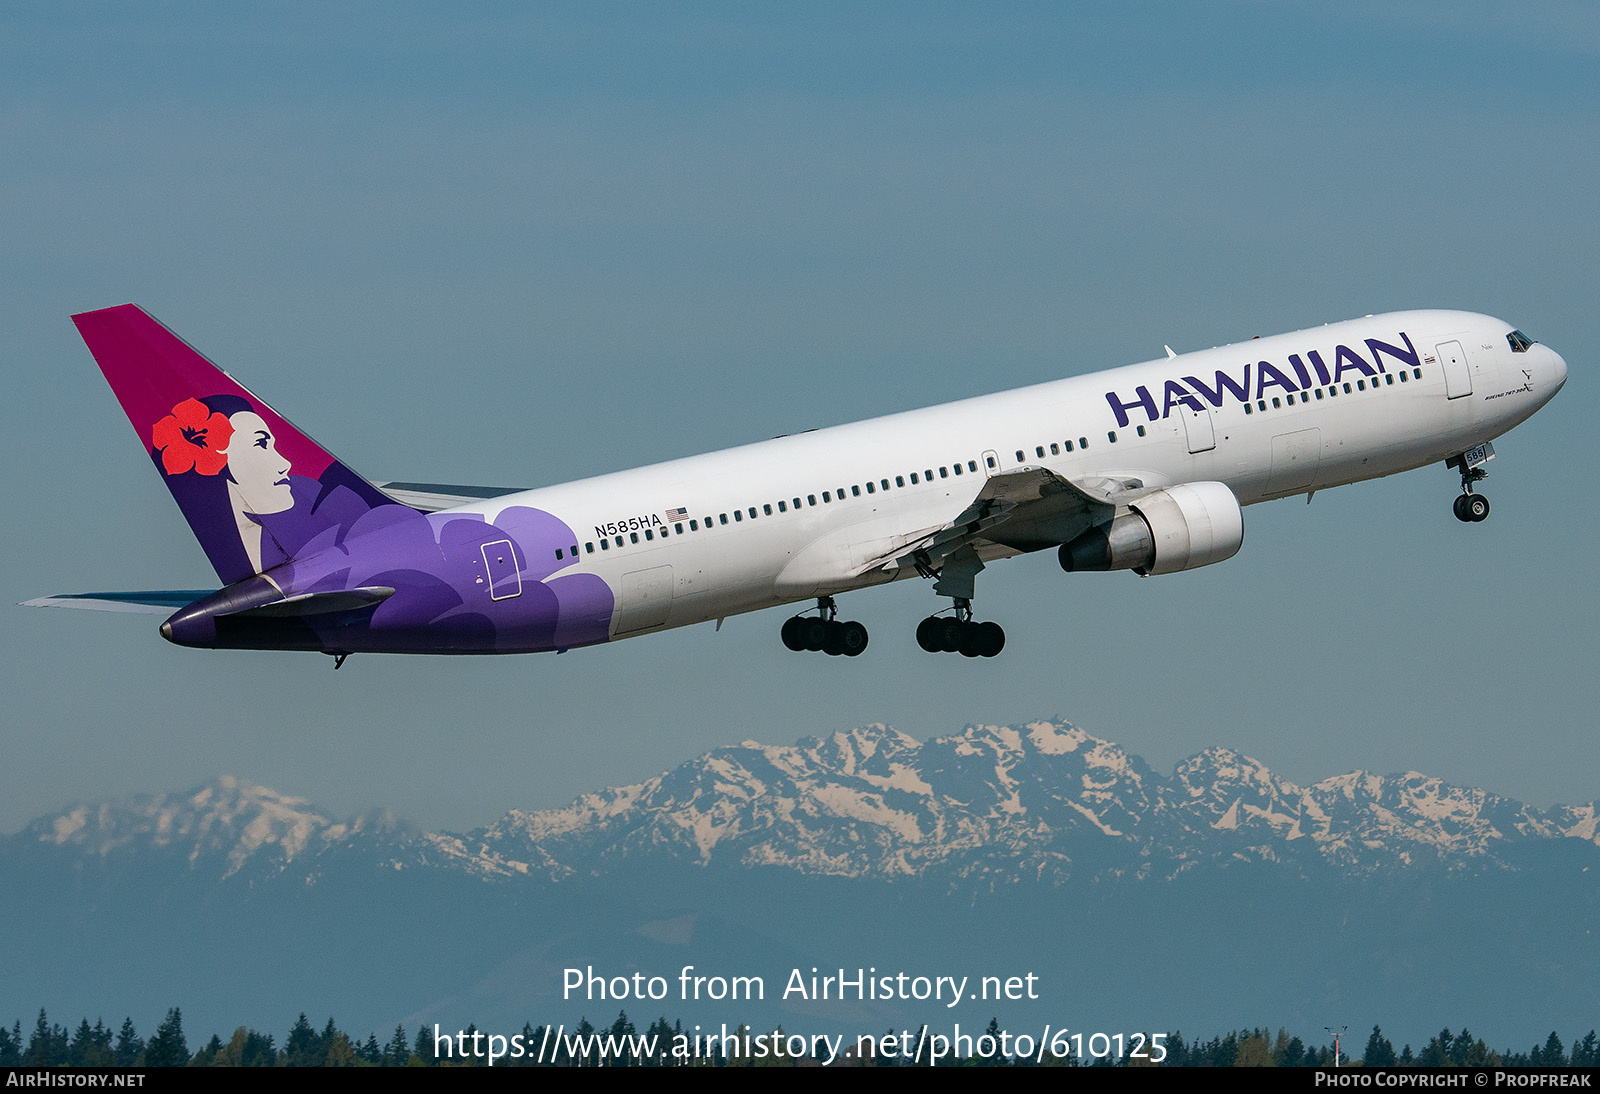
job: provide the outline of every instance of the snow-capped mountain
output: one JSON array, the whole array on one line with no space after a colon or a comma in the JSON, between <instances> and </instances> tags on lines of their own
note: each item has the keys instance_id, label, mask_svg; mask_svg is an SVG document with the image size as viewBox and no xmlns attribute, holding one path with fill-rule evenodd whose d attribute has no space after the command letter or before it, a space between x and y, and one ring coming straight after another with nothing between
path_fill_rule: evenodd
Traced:
<instances>
[{"instance_id":1,"label":"snow-capped mountain","mask_svg":"<svg viewBox=\"0 0 1600 1094\"><path fill-rule=\"evenodd\" d=\"M1017 728L987 725L923 743L889 727L871 726L777 747L752 742L721 748L643 783L583 796L565 809L512 813L466 836L427 836L436 863L452 862L486 877L596 875L642 858L665 855L702 866L783 868L820 875L902 877L942 874L992 884L1038 880L1060 884L1076 874L1132 871L1166 877L1204 862L1247 859L1363 871L1433 861L1456 867L1505 865L1497 852L1525 840L1573 838L1597 843L1595 804L1542 811L1482 791L1452 787L1417 773L1383 776L1355 772L1303 788L1273 775L1262 763L1226 748L1209 749L1179 764L1170 778L1157 775L1139 758L1068 723L1048 720Z\"/></svg>"},{"instance_id":2,"label":"snow-capped mountain","mask_svg":"<svg viewBox=\"0 0 1600 1094\"><path fill-rule=\"evenodd\" d=\"M747 741L712 751L640 784L588 793L562 809L515 811L472 833L420 833L381 813L343 820L301 799L224 776L187 792L71 806L0 840L0 1000L16 1020L44 1005L70 1013L163 1013L170 1005L225 1030L240 1022L280 1026L302 1009L385 1030L398 1021L506 1027L615 1012L615 1002L575 1004L563 988L566 968L654 971L670 979L685 965L784 980L791 968L832 965L1038 974L1052 1006L1088 1000L1094 1020L1216 1026L1215 1014L1273 1014L1311 1029L1328 1014L1435 1014L1438 999L1475 1002L1436 1019L1517 1027L1535 1015L1591 1015L1600 971L1600 835L1595 804L1543 810L1416 773L1340 775L1303 788L1229 748L1209 748L1162 775L1122 748L1060 720L982 727L927 741L878 725L777 746ZM736 1021L848 1020L827 1008L796 1014L777 993ZM890 1009L857 1016L869 1028L916 1026L930 1014ZM662 1011L720 1023L728 1012L681 1000ZM987 1002L959 1019L980 1026L996 1006Z\"/></svg>"},{"instance_id":3,"label":"snow-capped mountain","mask_svg":"<svg viewBox=\"0 0 1600 1094\"><path fill-rule=\"evenodd\" d=\"M460 871L489 880L538 879L554 882L637 867L644 860L726 869L775 868L810 875L889 878L936 877L979 888L1107 875L1170 877L1206 864L1260 860L1294 869L1366 872L1431 863L1457 868L1504 868L1506 849L1532 841L1576 839L1600 846L1596 804L1542 811L1480 790L1455 787L1413 771L1384 777L1356 771L1303 788L1278 777L1258 761L1226 748L1208 748L1162 777L1129 752L1064 721L1040 721L1022 727L980 726L925 742L879 724L777 747L749 741L715 750L640 784L588 793L561 810L517 811L473 832L417 835L384 813L337 821L300 799L224 776L192 791L75 807L32 823L11 842L71 849L103 859L134 851L173 853L220 876L316 872L325 855L360 850L392 867Z\"/></svg>"}]
</instances>

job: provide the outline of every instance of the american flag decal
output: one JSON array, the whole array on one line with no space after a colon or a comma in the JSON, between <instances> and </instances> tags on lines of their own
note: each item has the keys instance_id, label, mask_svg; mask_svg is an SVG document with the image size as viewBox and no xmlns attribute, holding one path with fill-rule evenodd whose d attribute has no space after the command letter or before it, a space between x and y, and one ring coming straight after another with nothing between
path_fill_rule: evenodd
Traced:
<instances>
[{"instance_id":1,"label":"american flag decal","mask_svg":"<svg viewBox=\"0 0 1600 1094\"><path fill-rule=\"evenodd\" d=\"M668 521L678 521L686 518L688 511L684 508L674 508L667 511L666 517Z\"/></svg>"}]
</instances>

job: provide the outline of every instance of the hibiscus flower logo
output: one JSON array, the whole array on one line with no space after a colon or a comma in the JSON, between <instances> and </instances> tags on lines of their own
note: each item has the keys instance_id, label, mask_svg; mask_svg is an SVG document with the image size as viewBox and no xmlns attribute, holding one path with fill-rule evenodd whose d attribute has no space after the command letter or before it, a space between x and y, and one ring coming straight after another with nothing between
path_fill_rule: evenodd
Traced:
<instances>
[{"instance_id":1,"label":"hibiscus flower logo","mask_svg":"<svg viewBox=\"0 0 1600 1094\"><path fill-rule=\"evenodd\" d=\"M227 464L226 450L234 430L227 416L213 411L197 399L191 398L176 405L171 413L156 424L152 434L153 447L161 451L162 464L167 474L175 476L193 469L206 476L217 475Z\"/></svg>"}]
</instances>

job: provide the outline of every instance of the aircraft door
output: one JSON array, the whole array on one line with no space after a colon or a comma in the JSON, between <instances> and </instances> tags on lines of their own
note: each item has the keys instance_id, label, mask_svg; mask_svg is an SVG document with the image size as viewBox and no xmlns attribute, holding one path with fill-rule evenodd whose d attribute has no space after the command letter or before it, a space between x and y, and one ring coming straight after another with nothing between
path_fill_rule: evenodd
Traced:
<instances>
[{"instance_id":1,"label":"aircraft door","mask_svg":"<svg viewBox=\"0 0 1600 1094\"><path fill-rule=\"evenodd\" d=\"M618 635L660 626L666 623L670 610L673 592L673 575L671 565L666 565L624 574L620 583L614 633Z\"/></svg>"},{"instance_id":2,"label":"aircraft door","mask_svg":"<svg viewBox=\"0 0 1600 1094\"><path fill-rule=\"evenodd\" d=\"M1436 350L1444 371L1447 399L1455 399L1472 394L1472 378L1467 358L1461 344L1456 340L1436 345Z\"/></svg>"},{"instance_id":3,"label":"aircraft door","mask_svg":"<svg viewBox=\"0 0 1600 1094\"><path fill-rule=\"evenodd\" d=\"M1209 408L1202 408L1198 411L1184 406L1182 413L1187 439L1189 453L1195 454L1215 449L1216 443L1214 424Z\"/></svg>"},{"instance_id":4,"label":"aircraft door","mask_svg":"<svg viewBox=\"0 0 1600 1094\"><path fill-rule=\"evenodd\" d=\"M481 551L489 584L490 598L496 601L518 597L522 591L522 583L513 543L508 538L482 544Z\"/></svg>"},{"instance_id":5,"label":"aircraft door","mask_svg":"<svg viewBox=\"0 0 1600 1094\"><path fill-rule=\"evenodd\" d=\"M1311 488L1315 482L1320 460L1320 431L1317 427L1275 436L1272 442L1271 470L1267 489L1270 494L1292 493Z\"/></svg>"}]
</instances>

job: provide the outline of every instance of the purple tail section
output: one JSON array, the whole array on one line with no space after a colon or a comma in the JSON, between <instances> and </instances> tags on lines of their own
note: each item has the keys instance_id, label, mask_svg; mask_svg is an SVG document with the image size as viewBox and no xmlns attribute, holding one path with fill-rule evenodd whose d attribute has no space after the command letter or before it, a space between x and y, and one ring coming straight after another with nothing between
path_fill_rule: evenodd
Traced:
<instances>
[{"instance_id":1,"label":"purple tail section","mask_svg":"<svg viewBox=\"0 0 1600 1094\"><path fill-rule=\"evenodd\" d=\"M344 532L372 509L398 504L344 466L336 458L140 308L130 304L72 316L76 326L222 582L228 585L295 559L314 538L322 546L342 540Z\"/></svg>"}]
</instances>

